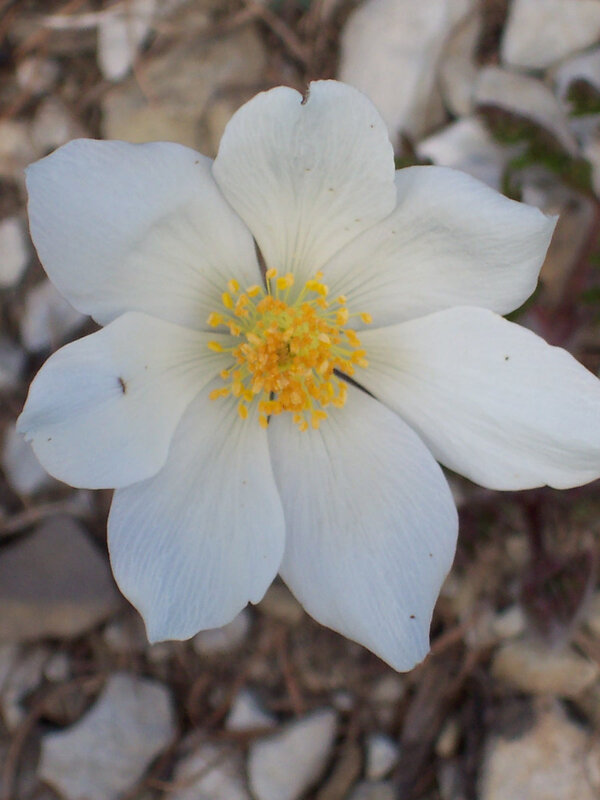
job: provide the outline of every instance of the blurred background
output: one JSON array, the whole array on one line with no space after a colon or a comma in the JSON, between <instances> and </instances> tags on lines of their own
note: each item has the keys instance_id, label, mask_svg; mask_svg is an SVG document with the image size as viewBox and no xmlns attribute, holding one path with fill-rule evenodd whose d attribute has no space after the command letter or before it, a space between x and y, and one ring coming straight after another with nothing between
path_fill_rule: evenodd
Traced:
<instances>
[{"instance_id":1,"label":"blurred background","mask_svg":"<svg viewBox=\"0 0 600 800\"><path fill-rule=\"evenodd\" d=\"M261 90L285 83L303 90L310 79L336 77L358 86L374 100L389 126L399 166L432 163L461 168L503 192L561 217L536 293L513 318L570 351L597 375L600 357L600 0L117 0L0 0L0 800L380 800L593 800L600 797L600 593L596 590L600 505L598 483L566 492L493 493L450 476L462 519L458 554L433 618L431 656L413 672L400 676L364 649L313 623L281 583L224 629L202 633L190 641L148 646L139 616L118 593L108 567L105 532L110 493L73 490L49 477L13 429L32 377L51 351L95 327L63 300L45 278L27 234L23 167L74 137L177 141L214 157L226 122L240 105Z\"/></svg>"}]
</instances>

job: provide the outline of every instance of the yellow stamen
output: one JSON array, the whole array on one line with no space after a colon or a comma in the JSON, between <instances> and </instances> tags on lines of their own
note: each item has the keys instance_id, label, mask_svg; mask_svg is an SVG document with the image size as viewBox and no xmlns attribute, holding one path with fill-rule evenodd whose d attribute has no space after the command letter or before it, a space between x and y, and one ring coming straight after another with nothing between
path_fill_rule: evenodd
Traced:
<instances>
[{"instance_id":1,"label":"yellow stamen","mask_svg":"<svg viewBox=\"0 0 600 800\"><path fill-rule=\"evenodd\" d=\"M366 312L350 314L346 306L346 297L342 294L330 302L326 300L330 289L323 283L323 273L318 273L288 302L294 279L292 272L278 277L278 271L273 268L266 271L266 289L254 284L241 292L239 283L234 279L229 280L221 298L225 312L213 311L207 319L212 328L224 324L238 341L230 349L213 340L208 343L209 350L231 354L231 365L220 372L225 387L209 392L210 399L231 396L238 399L237 412L241 419L248 419L250 405L256 398L259 424L264 428L268 427L270 417L289 411L299 430L317 429L328 417L327 407L340 408L344 406L348 394L347 384L335 374L353 375L356 367L365 368L368 364L365 351L356 332L345 327L351 315L367 323L372 319Z\"/></svg>"}]
</instances>

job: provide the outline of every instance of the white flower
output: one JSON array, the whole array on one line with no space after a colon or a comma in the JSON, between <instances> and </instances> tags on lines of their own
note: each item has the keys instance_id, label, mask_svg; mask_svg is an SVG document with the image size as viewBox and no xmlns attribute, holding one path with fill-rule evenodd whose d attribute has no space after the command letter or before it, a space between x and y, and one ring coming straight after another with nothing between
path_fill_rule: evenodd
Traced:
<instances>
[{"instance_id":1,"label":"white flower","mask_svg":"<svg viewBox=\"0 0 600 800\"><path fill-rule=\"evenodd\" d=\"M498 316L519 306L532 293L555 223L537 210L506 199L470 177L449 169L419 166L394 173L393 152L384 126L372 104L356 90L334 81L314 82L307 101L285 86L256 96L235 114L227 127L215 162L177 144L73 141L28 169L31 234L49 277L72 304L106 327L61 349L48 360L34 381L19 424L47 471L70 484L91 488L116 487L109 523L109 547L115 576L123 592L144 615L150 639L183 638L228 622L249 602L258 602L278 571L313 618L372 649L397 669L408 669L426 655L432 608L454 555L458 515L437 461L490 488L571 487L600 476L600 383L566 352ZM257 263L255 240L267 266L269 294ZM337 376L351 371L363 390Z\"/></svg>"}]
</instances>

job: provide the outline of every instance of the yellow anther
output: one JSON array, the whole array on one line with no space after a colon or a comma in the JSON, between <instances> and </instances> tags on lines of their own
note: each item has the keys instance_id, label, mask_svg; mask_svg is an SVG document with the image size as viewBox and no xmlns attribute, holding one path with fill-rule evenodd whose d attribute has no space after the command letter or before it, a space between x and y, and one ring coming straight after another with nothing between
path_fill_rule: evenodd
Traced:
<instances>
[{"instance_id":1,"label":"yellow anther","mask_svg":"<svg viewBox=\"0 0 600 800\"><path fill-rule=\"evenodd\" d=\"M373 320L371 314L370 314L366 312L362 312L359 316L363 323L367 324L371 324Z\"/></svg>"},{"instance_id":2,"label":"yellow anther","mask_svg":"<svg viewBox=\"0 0 600 800\"><path fill-rule=\"evenodd\" d=\"M361 347L361 342L357 334L351 329L345 330L345 334L348 339L349 343L354 347Z\"/></svg>"},{"instance_id":3,"label":"yellow anther","mask_svg":"<svg viewBox=\"0 0 600 800\"><path fill-rule=\"evenodd\" d=\"M336 298L336 302L341 305L345 305L347 303L347 299L345 295L341 295Z\"/></svg>"},{"instance_id":4,"label":"yellow anther","mask_svg":"<svg viewBox=\"0 0 600 800\"><path fill-rule=\"evenodd\" d=\"M216 312L211 312L207 319L207 324L212 327L216 327L224 322L222 315Z\"/></svg>"},{"instance_id":5,"label":"yellow anther","mask_svg":"<svg viewBox=\"0 0 600 800\"><path fill-rule=\"evenodd\" d=\"M229 293L223 292L221 296L222 305L229 310L233 309L234 305L233 300Z\"/></svg>"},{"instance_id":6,"label":"yellow anther","mask_svg":"<svg viewBox=\"0 0 600 800\"><path fill-rule=\"evenodd\" d=\"M327 300L328 288L322 281L323 275L319 273L308 280L291 305L284 301L285 291L295 283L292 272L279 276L275 268L266 271L267 288L254 284L241 293L239 283L234 279L229 280L221 299L225 308L234 314L222 314L215 311L208 317L211 325L225 324L237 341L231 348L213 340L207 345L212 351L231 353L231 364L219 374L226 384L223 389L210 392L210 399L232 395L238 399L238 415L245 420L249 415L249 407L256 398L259 423L264 429L269 423L269 417L288 412L300 430L317 429L327 417L326 407L342 408L347 398L347 385L333 374L336 370L349 376L354 374L355 368L368 365L366 354L355 331L345 328L350 316L359 316L364 321L371 318L366 314L351 315L346 307L346 297L340 294L330 311Z\"/></svg>"}]
</instances>

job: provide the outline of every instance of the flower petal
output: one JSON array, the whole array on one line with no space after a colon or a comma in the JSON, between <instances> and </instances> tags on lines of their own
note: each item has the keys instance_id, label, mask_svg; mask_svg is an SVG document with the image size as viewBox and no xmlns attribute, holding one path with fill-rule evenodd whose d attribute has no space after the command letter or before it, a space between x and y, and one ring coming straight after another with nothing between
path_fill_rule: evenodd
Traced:
<instances>
[{"instance_id":1,"label":"flower petal","mask_svg":"<svg viewBox=\"0 0 600 800\"><path fill-rule=\"evenodd\" d=\"M312 82L306 102L293 88L281 87L259 94L237 111L227 126L213 168L214 175L225 196L254 234L268 267L284 272L293 271L300 282L313 274L338 250L357 235L391 212L395 204L393 151L384 124L372 103L354 88L334 81Z\"/></svg>"},{"instance_id":2,"label":"flower petal","mask_svg":"<svg viewBox=\"0 0 600 800\"><path fill-rule=\"evenodd\" d=\"M396 174L397 206L392 214L356 239L334 257L323 271L332 295L345 294L351 307L370 312L377 326L389 325L457 305L481 306L502 313L508 313L521 305L534 290L556 222L535 208L508 199L472 177L450 168L428 166L403 169Z\"/></svg>"},{"instance_id":3,"label":"flower petal","mask_svg":"<svg viewBox=\"0 0 600 800\"><path fill-rule=\"evenodd\" d=\"M247 421L241 421L231 399L209 401L204 390L190 406L174 436L169 458L164 468L152 479L116 492L109 519L109 549L115 577L122 591L144 616L150 641L188 638L202 629L222 626L232 620L248 601L255 603L260 600L279 568L284 546L284 518L271 467L266 432L257 424L256 411L251 409Z\"/></svg>"},{"instance_id":4,"label":"flower petal","mask_svg":"<svg viewBox=\"0 0 600 800\"><path fill-rule=\"evenodd\" d=\"M188 148L172 143L131 144L112 141L75 140L28 168L27 179L31 233L42 262L51 280L74 306L104 324L125 311L138 310L188 327L205 328L206 316L220 304L220 297L229 278L236 278L242 284L254 284L260 277L251 233L224 200L211 175L210 160Z\"/></svg>"},{"instance_id":5,"label":"flower petal","mask_svg":"<svg viewBox=\"0 0 600 800\"><path fill-rule=\"evenodd\" d=\"M268 431L276 479L281 494L287 525L286 549L281 569L281 575L308 612L321 623L366 646L398 670L407 670L423 659L428 650L429 625L436 598L454 557L458 516L442 471L414 432L402 420L365 393L349 385L347 405L333 411L318 431L300 432L290 421L288 415L272 418Z\"/></svg>"},{"instance_id":6,"label":"flower petal","mask_svg":"<svg viewBox=\"0 0 600 800\"><path fill-rule=\"evenodd\" d=\"M122 316L102 330L67 345L51 356L33 381L25 407L18 421L18 430L31 441L36 455L48 472L71 485L89 488L109 488L127 485L154 475L165 462L173 433L185 408L199 390L211 380L226 363L225 356L208 350L207 341L215 335L193 331L141 314L133 312Z\"/></svg>"},{"instance_id":7,"label":"flower petal","mask_svg":"<svg viewBox=\"0 0 600 800\"><path fill-rule=\"evenodd\" d=\"M535 334L484 309L458 307L384 329L363 332L360 336L369 357L369 368L360 373L362 383L414 427L442 464L491 489L528 489L546 484L560 489L580 485L600 477L600 382L565 350L550 346Z\"/></svg>"}]
</instances>

